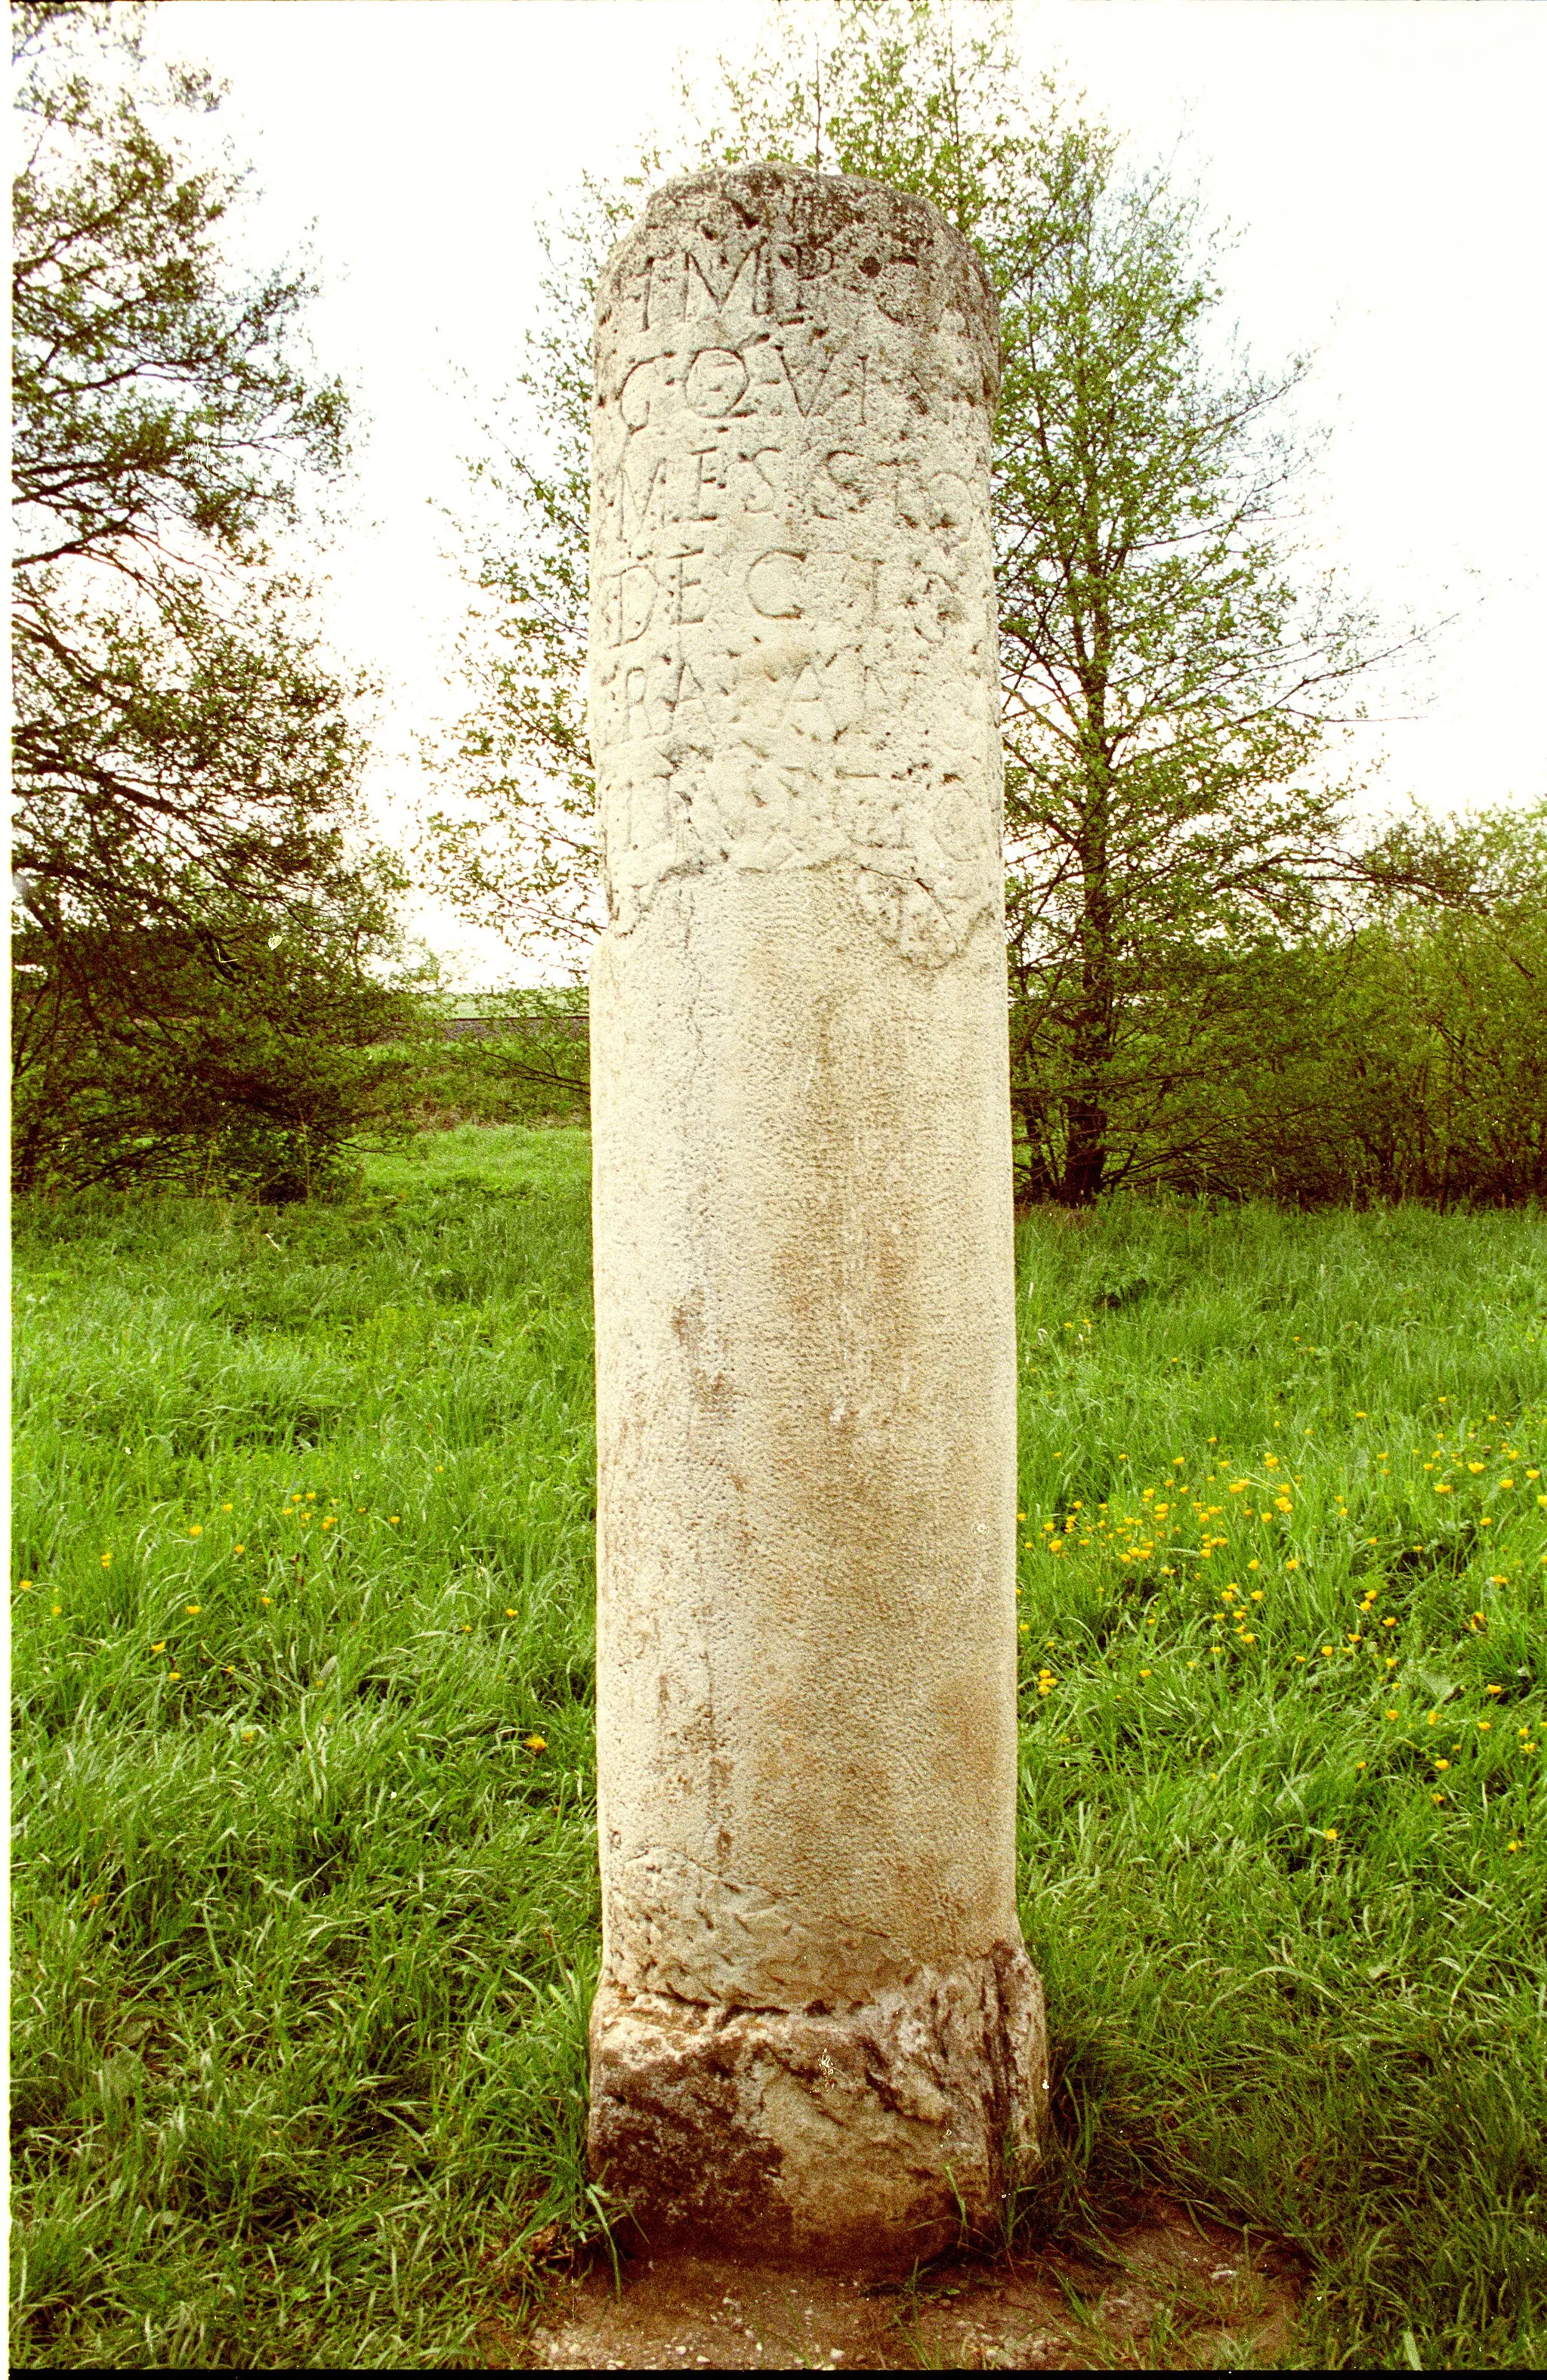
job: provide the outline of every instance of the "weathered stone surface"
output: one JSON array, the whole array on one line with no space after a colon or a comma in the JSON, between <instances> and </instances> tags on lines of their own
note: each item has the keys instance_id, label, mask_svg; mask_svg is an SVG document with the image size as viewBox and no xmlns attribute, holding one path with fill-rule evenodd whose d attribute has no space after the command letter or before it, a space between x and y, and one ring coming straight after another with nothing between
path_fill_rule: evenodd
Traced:
<instances>
[{"instance_id":1,"label":"weathered stone surface","mask_svg":"<svg viewBox=\"0 0 1547 2380\"><path fill-rule=\"evenodd\" d=\"M631 1992L605 1979L593 2009L591 2154L600 2168L647 2180L650 2242L720 2242L773 2261L883 2269L939 2253L961 2240L962 2206L985 2221L1012 2168L1035 2148L1029 2113L1043 2078L1042 2007L1035 1976L1018 1943L987 1959L954 1961L943 1973L925 1967L857 2006L828 2010L757 2010Z\"/></svg>"},{"instance_id":2,"label":"weathered stone surface","mask_svg":"<svg viewBox=\"0 0 1547 2380\"><path fill-rule=\"evenodd\" d=\"M598 1705L605 1963L593 2024L592 2156L647 2228L884 2265L993 2216L1007 2162L1035 2143L1045 2084L1040 1993L1021 1946L1015 1907L1014 1340L996 650L986 464L998 358L993 298L976 258L926 204L879 186L767 166L696 177L661 190L610 259L598 299L590 705L612 917L591 976L599 1486Z\"/></svg>"}]
</instances>

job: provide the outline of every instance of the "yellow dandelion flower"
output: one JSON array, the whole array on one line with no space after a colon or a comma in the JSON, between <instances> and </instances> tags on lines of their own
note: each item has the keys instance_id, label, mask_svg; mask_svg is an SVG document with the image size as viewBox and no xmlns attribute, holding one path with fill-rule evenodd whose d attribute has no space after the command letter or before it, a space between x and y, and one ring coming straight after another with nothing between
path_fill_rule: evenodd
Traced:
<instances>
[{"instance_id":1,"label":"yellow dandelion flower","mask_svg":"<svg viewBox=\"0 0 1547 2380\"><path fill-rule=\"evenodd\" d=\"M168 1672L169 1678L169 1682L180 1682L182 1672L174 1670Z\"/></svg>"},{"instance_id":2,"label":"yellow dandelion flower","mask_svg":"<svg viewBox=\"0 0 1547 2380\"><path fill-rule=\"evenodd\" d=\"M224 1502L220 1508L223 1512L228 1512L233 1510L233 1504L230 1502Z\"/></svg>"},{"instance_id":3,"label":"yellow dandelion flower","mask_svg":"<svg viewBox=\"0 0 1547 2380\"><path fill-rule=\"evenodd\" d=\"M153 1653L159 1653L164 1649L166 1640L162 1640L151 1645L150 1648Z\"/></svg>"},{"instance_id":4,"label":"yellow dandelion flower","mask_svg":"<svg viewBox=\"0 0 1547 2380\"><path fill-rule=\"evenodd\" d=\"M1285 1568L1289 1572L1297 1572L1300 1566L1299 1560L1296 1558L1287 1561Z\"/></svg>"},{"instance_id":5,"label":"yellow dandelion flower","mask_svg":"<svg viewBox=\"0 0 1547 2380\"><path fill-rule=\"evenodd\" d=\"M1517 1852L1520 1847L1518 1840L1513 1840L1505 1845L1505 1852L1512 1853Z\"/></svg>"},{"instance_id":6,"label":"yellow dandelion flower","mask_svg":"<svg viewBox=\"0 0 1547 2380\"><path fill-rule=\"evenodd\" d=\"M62 1612L62 1604L55 1603L51 1606L52 1616L61 1616Z\"/></svg>"},{"instance_id":7,"label":"yellow dandelion flower","mask_svg":"<svg viewBox=\"0 0 1547 2380\"><path fill-rule=\"evenodd\" d=\"M1490 1683L1485 1686L1484 1691L1491 1695L1500 1695L1504 1691L1502 1685L1495 1683Z\"/></svg>"},{"instance_id":8,"label":"yellow dandelion flower","mask_svg":"<svg viewBox=\"0 0 1547 2380\"><path fill-rule=\"evenodd\" d=\"M547 1747L546 1740L539 1735L533 1734L523 1740L525 1747L535 1754L546 1751Z\"/></svg>"},{"instance_id":9,"label":"yellow dandelion flower","mask_svg":"<svg viewBox=\"0 0 1547 2380\"><path fill-rule=\"evenodd\" d=\"M233 1548L234 1553L238 1554L244 1553L246 1549L244 1543L236 1543Z\"/></svg>"},{"instance_id":10,"label":"yellow dandelion flower","mask_svg":"<svg viewBox=\"0 0 1547 2380\"><path fill-rule=\"evenodd\" d=\"M185 1607L187 1616L199 1616L202 1608L197 1604Z\"/></svg>"},{"instance_id":11,"label":"yellow dandelion flower","mask_svg":"<svg viewBox=\"0 0 1547 2380\"><path fill-rule=\"evenodd\" d=\"M1434 1763L1436 1770L1440 1772L1447 1770L1450 1765L1448 1759L1441 1758Z\"/></svg>"},{"instance_id":12,"label":"yellow dandelion flower","mask_svg":"<svg viewBox=\"0 0 1547 2380\"><path fill-rule=\"evenodd\" d=\"M333 1516L330 1514L323 1517L321 1526L326 1529L335 1524Z\"/></svg>"},{"instance_id":13,"label":"yellow dandelion flower","mask_svg":"<svg viewBox=\"0 0 1547 2380\"><path fill-rule=\"evenodd\" d=\"M191 1538L199 1538L202 1534L202 1524L190 1524L187 1533Z\"/></svg>"},{"instance_id":14,"label":"yellow dandelion flower","mask_svg":"<svg viewBox=\"0 0 1547 2380\"><path fill-rule=\"evenodd\" d=\"M1333 1656L1335 1649L1333 1645L1325 1645L1321 1648L1322 1656L1329 1658Z\"/></svg>"},{"instance_id":15,"label":"yellow dandelion flower","mask_svg":"<svg viewBox=\"0 0 1547 2380\"><path fill-rule=\"evenodd\" d=\"M1444 1803L1444 1793L1436 1791L1432 1794L1431 1798L1432 1803L1436 1804Z\"/></svg>"},{"instance_id":16,"label":"yellow dandelion flower","mask_svg":"<svg viewBox=\"0 0 1547 2380\"><path fill-rule=\"evenodd\" d=\"M389 1515L389 1525L397 1525L400 1520L400 1516L396 1514Z\"/></svg>"},{"instance_id":17,"label":"yellow dandelion flower","mask_svg":"<svg viewBox=\"0 0 1547 2380\"><path fill-rule=\"evenodd\" d=\"M1146 1668L1141 1670L1140 1674L1141 1678L1148 1678L1153 1674L1152 1670Z\"/></svg>"},{"instance_id":18,"label":"yellow dandelion flower","mask_svg":"<svg viewBox=\"0 0 1547 2380\"><path fill-rule=\"evenodd\" d=\"M105 1569L111 1565L112 1558L112 1551L105 1551L101 1558L101 1566Z\"/></svg>"},{"instance_id":19,"label":"yellow dandelion flower","mask_svg":"<svg viewBox=\"0 0 1547 2380\"><path fill-rule=\"evenodd\" d=\"M1337 1829L1329 1828L1323 1830L1325 1840L1332 1841L1337 1840Z\"/></svg>"}]
</instances>

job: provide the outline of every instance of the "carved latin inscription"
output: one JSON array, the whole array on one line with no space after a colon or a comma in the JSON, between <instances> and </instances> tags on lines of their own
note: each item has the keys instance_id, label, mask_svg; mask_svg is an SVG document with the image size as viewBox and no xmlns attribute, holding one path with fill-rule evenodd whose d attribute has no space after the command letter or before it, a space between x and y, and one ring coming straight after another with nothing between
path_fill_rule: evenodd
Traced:
<instances>
[{"instance_id":1,"label":"carved latin inscription","mask_svg":"<svg viewBox=\"0 0 1547 2380\"><path fill-rule=\"evenodd\" d=\"M957 284L925 287L932 260L835 212L806 239L782 239L718 189L626 246L598 331L596 385L590 735L598 779L611 922L626 933L669 880L717 868L840 868L863 913L908 955L930 963L949 956L999 897L996 632L988 528L979 501L994 390L984 385L983 293L960 266ZM923 366L912 322L932 301L941 325Z\"/></svg>"}]
</instances>

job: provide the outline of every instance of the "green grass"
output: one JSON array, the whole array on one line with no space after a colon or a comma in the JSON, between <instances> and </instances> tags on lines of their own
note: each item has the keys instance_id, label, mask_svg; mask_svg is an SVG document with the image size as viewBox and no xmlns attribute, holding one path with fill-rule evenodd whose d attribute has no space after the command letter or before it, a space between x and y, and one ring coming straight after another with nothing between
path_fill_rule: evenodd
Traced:
<instances>
[{"instance_id":1,"label":"green grass","mask_svg":"<svg viewBox=\"0 0 1547 2380\"><path fill-rule=\"evenodd\" d=\"M353 1208L268 1211L180 1201L40 1206L19 1219L16 1687L13 2353L19 2363L419 2365L458 2360L478 2319L530 2273L522 2243L553 2216L595 2230L581 2164L585 2015L598 1956L592 1791L590 1321L585 1135L466 1128L369 1161L369 1190ZM1547 1471L1547 1234L1531 1215L1283 1215L1119 1205L1082 1226L1040 1218L1022 1226L1022 1919L1049 1992L1060 2140L1023 2213L1030 2234L1084 2224L1140 2178L1299 2241L1311 2271L1299 2362L1531 2366L1547 2349L1543 1649Z\"/></svg>"}]
</instances>

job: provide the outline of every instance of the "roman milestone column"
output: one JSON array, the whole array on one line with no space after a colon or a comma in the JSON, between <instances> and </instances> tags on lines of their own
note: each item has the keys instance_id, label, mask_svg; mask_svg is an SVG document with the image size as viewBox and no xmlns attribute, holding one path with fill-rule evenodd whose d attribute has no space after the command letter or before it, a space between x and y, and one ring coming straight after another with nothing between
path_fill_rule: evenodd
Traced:
<instances>
[{"instance_id":1,"label":"roman milestone column","mask_svg":"<svg viewBox=\"0 0 1547 2380\"><path fill-rule=\"evenodd\" d=\"M779 2257L895 2267L993 2219L1009 2171L1034 2151L1046 2082L1041 1991L1021 1943L1015 1902L1014 1342L999 752L987 465L998 358L996 303L978 258L925 202L878 185L771 165L699 175L659 190L610 260L598 295L590 701L610 914L591 976L599 1488L598 1689L605 1961L591 2025L591 2164L655 2243L677 2237Z\"/></svg>"}]
</instances>

